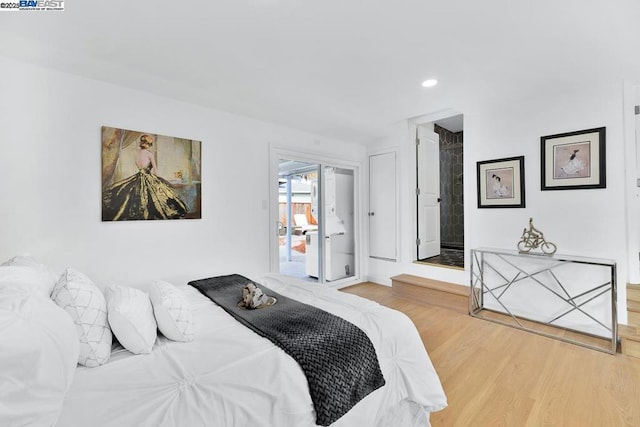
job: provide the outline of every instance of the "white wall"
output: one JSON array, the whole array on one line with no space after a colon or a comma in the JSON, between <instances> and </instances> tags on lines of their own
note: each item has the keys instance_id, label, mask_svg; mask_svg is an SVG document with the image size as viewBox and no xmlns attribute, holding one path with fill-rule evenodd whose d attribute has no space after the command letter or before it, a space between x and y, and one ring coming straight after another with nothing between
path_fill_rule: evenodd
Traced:
<instances>
[{"instance_id":1,"label":"white wall","mask_svg":"<svg viewBox=\"0 0 640 427\"><path fill-rule=\"evenodd\" d=\"M182 281L214 274L236 272L253 275L269 270L270 221L269 216L269 144L330 157L339 152L341 158L366 165L363 147L163 98L145 93L0 58L0 224L0 261L18 253L30 253L60 271L67 266L74 266L101 282L134 283L156 277ZM577 93L564 93L552 98L531 99L507 106L470 98L469 105L456 108L465 115L465 248L484 247L513 248L529 216L561 252L614 259L618 262L619 310L624 316L625 283L629 271L626 247L624 147L622 83L612 82ZM100 126L106 125L203 140L203 220L101 223L100 219L101 199L100 178ZM540 192L539 136L600 126L607 126L607 189ZM389 136L370 146L370 151L393 148L398 151L399 225L399 259L397 263L365 258L364 277L385 284L394 274L409 273L467 285L470 273L415 264L415 158L407 121L391 127ZM525 155L526 209L477 209L475 173L478 160ZM366 223L366 186L364 187L365 208L360 211L362 220Z\"/></svg>"},{"instance_id":2,"label":"white wall","mask_svg":"<svg viewBox=\"0 0 640 427\"><path fill-rule=\"evenodd\" d=\"M544 231L546 238L558 245L560 253L614 259L618 264L618 304L621 321L627 317L624 312L626 294L624 286L629 276L627 249L625 205L625 147L623 121L623 86L621 81L606 83L598 87L590 87L578 93L560 93L553 97L534 98L507 105L491 100L484 102L470 94L467 106L455 106L464 116L464 154L465 244L467 259L471 248L484 247L514 249L529 217L533 217L536 227ZM591 128L607 126L607 189L588 190L540 191L540 136ZM443 268L415 264L415 157L409 122L399 126L386 138L377 142L377 147L395 145L399 153L400 187L400 221L401 257L397 263L369 260L368 279L388 282L388 278L396 274L406 273L463 284L469 283L469 261L464 272ZM476 161L510 157L525 155L526 209L477 209L476 192Z\"/></svg>"},{"instance_id":3,"label":"white wall","mask_svg":"<svg viewBox=\"0 0 640 427\"><path fill-rule=\"evenodd\" d=\"M514 248L528 218L533 216L536 227L544 231L545 237L557 244L560 252L564 253L616 259L626 281L626 251L624 141L622 115L622 82L572 94L561 94L552 99L540 99L497 110L488 110L465 116L465 159L474 162L465 164L465 178L475 171L475 161L519 155L525 155L526 197L526 209L472 209L468 224L471 229L468 241L470 247L489 246ZM607 150L607 189L548 191L540 191L540 136L590 128L606 126ZM475 197L475 189L465 186L466 190ZM466 198L465 203L473 201Z\"/></svg>"},{"instance_id":4,"label":"white wall","mask_svg":"<svg viewBox=\"0 0 640 427\"><path fill-rule=\"evenodd\" d=\"M29 253L59 271L68 266L76 267L100 283L132 284L157 278L180 281L231 272L254 275L269 271L270 223L269 216L269 143L302 151L308 148L315 153L341 153L343 158L360 162L364 157L363 146L329 139L112 85L26 64L0 57L0 250L0 261L20 253ZM104 125L151 132L202 141L202 220L101 222L101 177L100 128Z\"/></svg>"}]
</instances>

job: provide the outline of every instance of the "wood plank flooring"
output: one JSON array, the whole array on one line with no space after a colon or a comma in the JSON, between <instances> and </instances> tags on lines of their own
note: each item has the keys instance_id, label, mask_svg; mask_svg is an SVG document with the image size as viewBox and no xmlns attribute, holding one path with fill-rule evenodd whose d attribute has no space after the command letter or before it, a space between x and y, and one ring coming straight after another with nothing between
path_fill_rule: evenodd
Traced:
<instances>
[{"instance_id":1,"label":"wood plank flooring","mask_svg":"<svg viewBox=\"0 0 640 427\"><path fill-rule=\"evenodd\" d=\"M611 355L507 327L443 308L414 302L392 294L392 288L371 283L363 283L341 290L373 300L407 314L417 327L441 380L450 405L442 411L431 414L432 427L475 426L533 427L546 426L579 427L640 426L640 359L619 354Z\"/></svg>"}]
</instances>

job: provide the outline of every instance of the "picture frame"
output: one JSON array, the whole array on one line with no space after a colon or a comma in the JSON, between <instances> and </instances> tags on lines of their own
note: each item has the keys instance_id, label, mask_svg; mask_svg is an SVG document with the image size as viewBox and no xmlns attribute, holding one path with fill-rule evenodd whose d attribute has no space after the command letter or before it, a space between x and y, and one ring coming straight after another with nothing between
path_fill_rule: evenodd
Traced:
<instances>
[{"instance_id":1,"label":"picture frame","mask_svg":"<svg viewBox=\"0 0 640 427\"><path fill-rule=\"evenodd\" d=\"M541 137L541 191L556 190L587 189L606 188L606 127L590 129Z\"/></svg>"},{"instance_id":2,"label":"picture frame","mask_svg":"<svg viewBox=\"0 0 640 427\"><path fill-rule=\"evenodd\" d=\"M477 162L477 193L478 208L525 208L525 181L524 156L515 157L481 161Z\"/></svg>"},{"instance_id":3,"label":"picture frame","mask_svg":"<svg viewBox=\"0 0 640 427\"><path fill-rule=\"evenodd\" d=\"M164 135L156 133L102 126L101 132L102 182L102 221L163 220L202 219L201 172L201 141Z\"/></svg>"}]
</instances>

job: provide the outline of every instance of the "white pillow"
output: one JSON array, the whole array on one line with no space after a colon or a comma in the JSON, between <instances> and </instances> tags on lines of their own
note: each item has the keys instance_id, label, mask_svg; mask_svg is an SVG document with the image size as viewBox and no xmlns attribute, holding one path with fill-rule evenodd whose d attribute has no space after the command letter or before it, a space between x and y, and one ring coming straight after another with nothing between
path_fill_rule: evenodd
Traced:
<instances>
[{"instance_id":1,"label":"white pillow","mask_svg":"<svg viewBox=\"0 0 640 427\"><path fill-rule=\"evenodd\" d=\"M0 292L0 423L4 426L51 426L55 424L61 412L65 395L71 385L78 361L79 344L75 328L69 316L48 298L26 294L13 294Z\"/></svg>"},{"instance_id":2,"label":"white pillow","mask_svg":"<svg viewBox=\"0 0 640 427\"><path fill-rule=\"evenodd\" d=\"M148 294L135 288L120 286L112 286L107 290L108 306L108 318L113 332L122 346L134 354L150 353L157 337L157 327Z\"/></svg>"},{"instance_id":3,"label":"white pillow","mask_svg":"<svg viewBox=\"0 0 640 427\"><path fill-rule=\"evenodd\" d=\"M30 255L17 255L6 261L1 264L0 265L5 266L15 266L32 267L42 271L46 273L50 276L52 283L52 287L56 282L58 277L51 269L44 264L38 261Z\"/></svg>"},{"instance_id":4,"label":"white pillow","mask_svg":"<svg viewBox=\"0 0 640 427\"><path fill-rule=\"evenodd\" d=\"M84 274L68 267L62 275L52 291L51 298L70 315L75 325L80 344L78 363L88 367L96 367L107 362L111 354L112 334L108 324L106 300L98 287Z\"/></svg>"},{"instance_id":5,"label":"white pillow","mask_svg":"<svg viewBox=\"0 0 640 427\"><path fill-rule=\"evenodd\" d=\"M193 318L192 313L184 294L173 285L165 281L157 280L151 284L149 292L150 299L153 306L154 315L158 324L158 328L164 336L171 340L185 342L192 341L194 337L193 328Z\"/></svg>"},{"instance_id":6,"label":"white pillow","mask_svg":"<svg viewBox=\"0 0 640 427\"><path fill-rule=\"evenodd\" d=\"M29 267L41 273L41 281L40 288L41 286L43 291L48 296L50 295L51 291L57 280L57 275L45 265L28 255L17 255L1 264L1 266L6 266Z\"/></svg>"},{"instance_id":7,"label":"white pillow","mask_svg":"<svg viewBox=\"0 0 640 427\"><path fill-rule=\"evenodd\" d=\"M39 294L48 298L55 283L55 279L48 270L44 269L36 268L29 266L7 265L3 264L0 268L0 288L10 288L23 293L32 294Z\"/></svg>"}]
</instances>

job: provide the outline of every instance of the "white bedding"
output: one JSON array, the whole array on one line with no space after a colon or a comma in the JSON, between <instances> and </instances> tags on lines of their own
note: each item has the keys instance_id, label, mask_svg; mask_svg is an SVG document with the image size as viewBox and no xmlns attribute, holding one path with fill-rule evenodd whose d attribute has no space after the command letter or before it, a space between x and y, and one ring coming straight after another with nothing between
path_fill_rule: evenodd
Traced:
<instances>
[{"instance_id":1,"label":"white bedding","mask_svg":"<svg viewBox=\"0 0 640 427\"><path fill-rule=\"evenodd\" d=\"M315 426L315 415L304 374L295 361L272 343L246 328L193 288L185 285L179 287L184 291L193 309L195 337L193 342L171 342L160 336L151 354L134 355L123 349L116 350L107 364L94 368L78 367L57 426L61 427L144 426L290 426L294 427ZM398 417L393 413L404 407L416 408L415 402L426 412L438 411L446 406L446 398L437 375L414 326L405 315L363 298L278 275L267 275L256 281L277 292L305 303L314 305L350 321L366 332L376 349L386 385L370 394L332 425L365 427L385 424Z\"/></svg>"}]
</instances>

